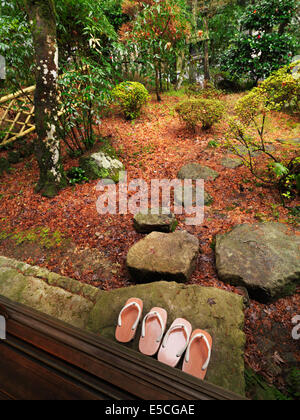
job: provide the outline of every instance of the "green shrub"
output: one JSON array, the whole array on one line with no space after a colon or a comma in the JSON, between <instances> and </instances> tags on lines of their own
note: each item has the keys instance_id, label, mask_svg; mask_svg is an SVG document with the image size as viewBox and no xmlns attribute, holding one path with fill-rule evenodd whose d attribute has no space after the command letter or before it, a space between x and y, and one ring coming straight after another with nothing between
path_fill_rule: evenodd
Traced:
<instances>
[{"instance_id":1,"label":"green shrub","mask_svg":"<svg viewBox=\"0 0 300 420\"><path fill-rule=\"evenodd\" d=\"M188 127L195 130L196 126L201 123L204 130L211 128L214 124L220 121L223 115L225 110L225 106L222 102L218 100L206 99L188 99L181 103L176 107L176 111L179 115L182 121L186 123Z\"/></svg>"},{"instance_id":2,"label":"green shrub","mask_svg":"<svg viewBox=\"0 0 300 420\"><path fill-rule=\"evenodd\" d=\"M247 126L252 123L256 124L255 123L256 118L265 115L271 109L267 105L267 99L265 94L258 88L253 88L249 93L238 100L235 106L235 112L241 121Z\"/></svg>"},{"instance_id":3,"label":"green shrub","mask_svg":"<svg viewBox=\"0 0 300 420\"><path fill-rule=\"evenodd\" d=\"M112 96L116 99L127 119L132 120L136 118L140 115L142 107L146 104L150 97L148 92L146 88L142 84L138 82L133 82L127 81L123 82L115 87L112 92Z\"/></svg>"},{"instance_id":4,"label":"green shrub","mask_svg":"<svg viewBox=\"0 0 300 420\"><path fill-rule=\"evenodd\" d=\"M213 84L209 83L208 83L206 87L204 88L199 84L191 84L189 85L185 88L185 92L189 98L194 97L208 99L218 99L223 95L223 91L220 90L215 88Z\"/></svg>"},{"instance_id":5,"label":"green shrub","mask_svg":"<svg viewBox=\"0 0 300 420\"><path fill-rule=\"evenodd\" d=\"M260 84L259 89L262 93L266 95L269 106L277 110L281 110L285 108L289 108L295 111L299 111L300 103L300 60L299 60L276 71L269 77L265 81Z\"/></svg>"}]
</instances>

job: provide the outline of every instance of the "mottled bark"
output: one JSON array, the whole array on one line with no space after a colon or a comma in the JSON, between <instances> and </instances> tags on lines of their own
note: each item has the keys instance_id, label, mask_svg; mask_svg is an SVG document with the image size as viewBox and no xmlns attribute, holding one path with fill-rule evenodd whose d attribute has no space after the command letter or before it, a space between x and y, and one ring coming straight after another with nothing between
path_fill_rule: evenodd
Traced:
<instances>
[{"instance_id":1,"label":"mottled bark","mask_svg":"<svg viewBox=\"0 0 300 420\"><path fill-rule=\"evenodd\" d=\"M36 80L35 103L35 121L38 138L35 143L35 152L40 171L40 178L36 190L43 195L50 197L54 197L65 184L65 178L60 159L60 144L56 128L58 117L57 118L58 108L57 88L58 70L58 50L56 36L56 27L55 8L53 0L25 0L26 7L32 30L36 60Z\"/></svg>"}]
</instances>

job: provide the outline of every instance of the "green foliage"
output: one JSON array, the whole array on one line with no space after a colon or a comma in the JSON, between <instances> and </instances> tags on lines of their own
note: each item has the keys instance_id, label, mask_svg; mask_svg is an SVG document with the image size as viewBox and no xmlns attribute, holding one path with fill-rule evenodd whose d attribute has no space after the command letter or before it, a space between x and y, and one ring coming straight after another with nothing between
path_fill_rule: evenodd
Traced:
<instances>
[{"instance_id":1,"label":"green foliage","mask_svg":"<svg viewBox=\"0 0 300 420\"><path fill-rule=\"evenodd\" d=\"M224 52L238 33L240 24L240 20L245 8L241 2L235 2L229 1L220 11L212 16L211 17L208 22L209 27L210 45L210 62L213 64L218 62L219 58L223 56ZM213 69L211 69L211 75L213 75Z\"/></svg>"},{"instance_id":2,"label":"green foliage","mask_svg":"<svg viewBox=\"0 0 300 420\"><path fill-rule=\"evenodd\" d=\"M255 116L264 115L271 110L279 111L287 107L294 110L299 110L300 94L300 61L297 61L276 71L256 88L252 89L249 93L238 101L235 110L236 112L243 122L248 123L252 122L255 123Z\"/></svg>"},{"instance_id":3,"label":"green foliage","mask_svg":"<svg viewBox=\"0 0 300 420\"><path fill-rule=\"evenodd\" d=\"M114 15L120 15L121 11L120 2L116 1L112 5L112 0L98 0L94 2L87 0L56 0L58 39L59 46L61 53L61 60L65 65L71 56L91 57L98 47L102 52L110 42L118 37L117 36L113 21ZM110 13L112 21L106 15Z\"/></svg>"},{"instance_id":4,"label":"green foliage","mask_svg":"<svg viewBox=\"0 0 300 420\"><path fill-rule=\"evenodd\" d=\"M287 382L288 382L290 392L294 398L299 400L300 396L300 369L295 367L293 368L292 368L288 376Z\"/></svg>"},{"instance_id":5,"label":"green foliage","mask_svg":"<svg viewBox=\"0 0 300 420\"><path fill-rule=\"evenodd\" d=\"M211 148L218 148L220 146L218 142L215 140L210 140L208 144L208 147Z\"/></svg>"},{"instance_id":6,"label":"green foliage","mask_svg":"<svg viewBox=\"0 0 300 420\"><path fill-rule=\"evenodd\" d=\"M132 120L136 119L140 115L142 107L145 105L150 98L149 94L147 90L141 83L135 82L126 81L121 83L114 88L112 92L112 95L120 106L127 119Z\"/></svg>"},{"instance_id":7,"label":"green foliage","mask_svg":"<svg viewBox=\"0 0 300 420\"><path fill-rule=\"evenodd\" d=\"M225 110L225 106L222 102L218 100L206 99L188 99L179 104L176 108L176 111L179 115L182 121L186 123L189 128L195 129L197 125L202 124L202 128L205 130L210 128L216 123L220 121L223 115Z\"/></svg>"},{"instance_id":8,"label":"green foliage","mask_svg":"<svg viewBox=\"0 0 300 420\"><path fill-rule=\"evenodd\" d=\"M269 76L271 72L281 67L290 61L291 57L295 54L297 46L297 40L291 31L291 27L296 11L296 0L263 0L248 6L241 19L241 29L239 34L233 39L230 48L224 54L221 65L222 69L228 71L237 78L241 78L244 74L256 82L261 78Z\"/></svg>"},{"instance_id":9,"label":"green foliage","mask_svg":"<svg viewBox=\"0 0 300 420\"><path fill-rule=\"evenodd\" d=\"M266 382L263 377L257 374L251 369L247 368L245 371L245 376L247 392L248 397L253 400L266 401L286 401L291 399L283 394L277 389Z\"/></svg>"},{"instance_id":10,"label":"green foliage","mask_svg":"<svg viewBox=\"0 0 300 420\"><path fill-rule=\"evenodd\" d=\"M58 128L61 138L66 144L71 155L78 156L78 154L90 149L94 145L95 141L94 125L99 123L102 111L108 104L110 100L110 89L111 85L107 79L108 70L104 67L100 67L95 61L91 60L82 59L80 65L79 64L74 68L70 70L66 70L59 80L59 84L61 104L61 114L59 120Z\"/></svg>"},{"instance_id":11,"label":"green foliage","mask_svg":"<svg viewBox=\"0 0 300 420\"><path fill-rule=\"evenodd\" d=\"M243 28L250 30L265 31L270 32L274 27L281 26L281 31L290 23L291 19L296 13L297 4L295 0L261 0L258 2L256 2L248 7L244 16L243 17Z\"/></svg>"},{"instance_id":12,"label":"green foliage","mask_svg":"<svg viewBox=\"0 0 300 420\"><path fill-rule=\"evenodd\" d=\"M256 124L256 118L261 116L265 116L269 109L268 109L266 101L266 96L259 88L255 88L246 95L240 99L236 104L235 108L235 112L238 116L241 121L246 125L250 125L252 123Z\"/></svg>"},{"instance_id":13,"label":"green foliage","mask_svg":"<svg viewBox=\"0 0 300 420\"><path fill-rule=\"evenodd\" d=\"M7 73L6 88L11 91L19 90L18 89L21 83L27 85L32 84L34 80L33 73L34 62L33 58L34 52L32 38L28 22L23 8L14 0L2 0L0 4L0 54L6 58L6 67Z\"/></svg>"},{"instance_id":14,"label":"green foliage","mask_svg":"<svg viewBox=\"0 0 300 420\"><path fill-rule=\"evenodd\" d=\"M78 167L72 167L72 168L68 170L67 175L69 182L71 185L80 184L87 182L89 180L85 172L82 168Z\"/></svg>"},{"instance_id":15,"label":"green foliage","mask_svg":"<svg viewBox=\"0 0 300 420\"><path fill-rule=\"evenodd\" d=\"M87 0L55 0L57 27L57 38L59 49L59 67L69 67L70 62L77 62L78 57L89 59L97 57L101 65L105 62L104 68L111 67L111 62L110 58L112 41L117 39L117 30L124 20L122 16L121 0L98 0L94 2ZM21 86L34 84L34 70L35 64L33 42L28 19L24 9L24 3L17 0L1 0L0 5L0 53L7 58L7 87L17 90Z\"/></svg>"}]
</instances>

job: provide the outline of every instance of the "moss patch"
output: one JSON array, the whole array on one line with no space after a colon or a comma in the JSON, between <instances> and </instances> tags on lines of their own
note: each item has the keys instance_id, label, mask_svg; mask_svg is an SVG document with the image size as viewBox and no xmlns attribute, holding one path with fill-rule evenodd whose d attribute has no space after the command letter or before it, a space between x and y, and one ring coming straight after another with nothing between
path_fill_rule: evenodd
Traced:
<instances>
[{"instance_id":1,"label":"moss patch","mask_svg":"<svg viewBox=\"0 0 300 420\"><path fill-rule=\"evenodd\" d=\"M273 386L267 384L263 378L259 375L249 368L245 369L246 391L247 396L253 400L265 401L286 400L291 400L292 398L286 396Z\"/></svg>"},{"instance_id":2,"label":"moss patch","mask_svg":"<svg viewBox=\"0 0 300 420\"><path fill-rule=\"evenodd\" d=\"M0 240L10 239L14 241L17 245L21 245L26 242L32 243L36 243L45 248L48 249L56 247L60 247L68 241L61 232L57 231L51 232L49 228L45 227L38 227L27 230L18 232L14 231L13 232L3 231L0 232Z\"/></svg>"}]
</instances>

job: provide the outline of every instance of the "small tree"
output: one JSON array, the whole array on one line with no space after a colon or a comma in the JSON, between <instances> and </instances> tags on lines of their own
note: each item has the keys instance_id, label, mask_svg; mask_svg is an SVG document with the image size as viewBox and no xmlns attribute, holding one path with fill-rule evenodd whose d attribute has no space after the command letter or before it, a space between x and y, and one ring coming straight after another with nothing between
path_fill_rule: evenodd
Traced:
<instances>
[{"instance_id":1,"label":"small tree","mask_svg":"<svg viewBox=\"0 0 300 420\"><path fill-rule=\"evenodd\" d=\"M161 85L160 80L163 63L173 62L174 54L185 44L186 40L190 33L190 28L185 11L185 6L183 0L125 0L123 4L124 13L132 17L130 22L122 26L120 33L120 39L127 44L133 46L137 54L143 58L145 65L149 65L154 71L154 75L157 99L160 102Z\"/></svg>"},{"instance_id":2,"label":"small tree","mask_svg":"<svg viewBox=\"0 0 300 420\"><path fill-rule=\"evenodd\" d=\"M255 88L236 103L235 111L237 116L229 120L229 129L226 136L228 147L237 155L242 159L244 163L255 177L261 181L264 185L278 188L283 198L289 199L295 196L296 193L300 191L300 159L297 152L289 158L283 158L279 153L271 151L266 143L265 136L266 119L270 111L282 109L287 103L293 102L296 93L299 92L299 79L295 80L294 89L291 89L291 84L282 87L282 95L274 98L273 86L272 82L273 76L269 77L262 86ZM263 169L257 164L256 157L256 153L261 153L267 158L268 162L267 169ZM258 139L254 134L255 130L258 135Z\"/></svg>"}]
</instances>

